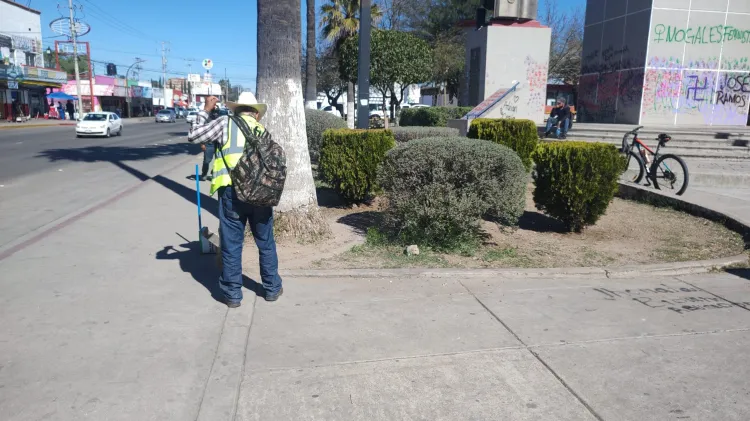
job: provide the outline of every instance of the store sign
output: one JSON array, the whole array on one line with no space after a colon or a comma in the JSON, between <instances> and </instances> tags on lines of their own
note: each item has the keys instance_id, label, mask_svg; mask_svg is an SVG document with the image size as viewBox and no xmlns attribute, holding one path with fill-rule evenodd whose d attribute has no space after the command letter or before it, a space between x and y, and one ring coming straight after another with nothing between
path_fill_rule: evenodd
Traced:
<instances>
[{"instance_id":1,"label":"store sign","mask_svg":"<svg viewBox=\"0 0 750 421\"><path fill-rule=\"evenodd\" d=\"M4 35L0 35L0 48L12 48L12 39L9 37Z\"/></svg>"},{"instance_id":2,"label":"store sign","mask_svg":"<svg viewBox=\"0 0 750 421\"><path fill-rule=\"evenodd\" d=\"M41 39L37 39L20 36L12 36L13 48L26 52L37 53L42 51Z\"/></svg>"},{"instance_id":3,"label":"store sign","mask_svg":"<svg viewBox=\"0 0 750 421\"><path fill-rule=\"evenodd\" d=\"M11 89L19 89L19 85L17 81L8 81L8 88Z\"/></svg>"},{"instance_id":4,"label":"store sign","mask_svg":"<svg viewBox=\"0 0 750 421\"><path fill-rule=\"evenodd\" d=\"M200 74L188 74L187 77L188 82L199 83L201 79Z\"/></svg>"}]
</instances>

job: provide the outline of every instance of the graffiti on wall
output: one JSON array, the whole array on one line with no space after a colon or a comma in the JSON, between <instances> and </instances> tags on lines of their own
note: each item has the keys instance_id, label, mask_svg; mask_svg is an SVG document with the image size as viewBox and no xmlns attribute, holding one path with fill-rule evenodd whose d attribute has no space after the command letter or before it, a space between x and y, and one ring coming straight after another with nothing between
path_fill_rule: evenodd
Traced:
<instances>
[{"instance_id":1,"label":"graffiti on wall","mask_svg":"<svg viewBox=\"0 0 750 421\"><path fill-rule=\"evenodd\" d=\"M526 76L529 91L527 105L532 105L537 106L542 110L545 102L548 78L548 62L539 63L530 56L527 56L524 62L526 67Z\"/></svg>"},{"instance_id":2,"label":"graffiti on wall","mask_svg":"<svg viewBox=\"0 0 750 421\"><path fill-rule=\"evenodd\" d=\"M644 84L642 114L643 118L671 118L675 115L693 116L706 124L744 125L747 121L750 102L750 74L744 73L705 71L690 69L669 70L657 69L647 69Z\"/></svg>"},{"instance_id":3,"label":"graffiti on wall","mask_svg":"<svg viewBox=\"0 0 750 421\"><path fill-rule=\"evenodd\" d=\"M711 44L734 43L750 44L750 29L738 28L728 25L702 26L698 26L687 28L682 28L669 25L657 24L654 28L653 43L676 43L699 44Z\"/></svg>"}]
</instances>

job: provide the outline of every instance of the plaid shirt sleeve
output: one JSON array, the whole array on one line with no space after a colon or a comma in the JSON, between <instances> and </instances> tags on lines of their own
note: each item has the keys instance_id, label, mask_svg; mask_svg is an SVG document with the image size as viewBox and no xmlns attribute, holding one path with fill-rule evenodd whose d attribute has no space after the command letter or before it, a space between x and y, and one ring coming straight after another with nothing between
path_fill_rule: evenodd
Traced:
<instances>
[{"instance_id":1,"label":"plaid shirt sleeve","mask_svg":"<svg viewBox=\"0 0 750 421\"><path fill-rule=\"evenodd\" d=\"M212 121L209 121L209 115L205 110L201 110L198 114L195 121L192 126L187 139L191 142L203 144L217 142L221 145L223 145L225 141L225 131L228 119L225 115Z\"/></svg>"}]
</instances>

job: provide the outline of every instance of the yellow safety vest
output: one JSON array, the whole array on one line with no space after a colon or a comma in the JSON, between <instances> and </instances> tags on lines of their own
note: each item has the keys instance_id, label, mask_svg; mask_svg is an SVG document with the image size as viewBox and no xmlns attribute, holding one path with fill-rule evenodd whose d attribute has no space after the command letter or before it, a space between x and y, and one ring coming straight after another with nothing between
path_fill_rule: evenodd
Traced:
<instances>
[{"instance_id":1,"label":"yellow safety vest","mask_svg":"<svg viewBox=\"0 0 750 421\"><path fill-rule=\"evenodd\" d=\"M231 185L232 183L229 172L237 163L241 157L244 149L245 141L245 136L236 124L229 118L227 125L226 140L220 152L216 147L213 169L213 178L211 186L211 194L213 195L219 188ZM265 127L251 116L243 115L242 117L256 136L261 136L265 131ZM229 165L229 169L225 165L224 160ZM222 160L222 152L224 157Z\"/></svg>"}]
</instances>

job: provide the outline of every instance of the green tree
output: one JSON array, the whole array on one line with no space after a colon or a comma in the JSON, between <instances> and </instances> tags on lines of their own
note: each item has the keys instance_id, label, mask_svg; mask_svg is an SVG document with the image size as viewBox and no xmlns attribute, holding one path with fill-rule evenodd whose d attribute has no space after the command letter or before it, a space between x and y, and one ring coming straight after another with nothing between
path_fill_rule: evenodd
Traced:
<instances>
[{"instance_id":1,"label":"green tree","mask_svg":"<svg viewBox=\"0 0 750 421\"><path fill-rule=\"evenodd\" d=\"M59 61L60 70L66 72L69 76L74 77L75 75L75 70L74 59L72 55L66 55L59 55L58 59ZM88 57L79 55L78 58L79 70L81 77L87 77L89 66ZM48 53L44 52L45 60L45 64L51 68L55 68L57 64L54 52Z\"/></svg>"},{"instance_id":2,"label":"green tree","mask_svg":"<svg viewBox=\"0 0 750 421\"><path fill-rule=\"evenodd\" d=\"M463 41L460 37L441 37L436 39L432 46L433 50L434 62L432 74L432 80L436 85L440 86L444 96L444 105L451 99L458 97L461 78L465 65L465 49Z\"/></svg>"},{"instance_id":3,"label":"green tree","mask_svg":"<svg viewBox=\"0 0 750 421\"><path fill-rule=\"evenodd\" d=\"M372 32L371 43L371 57L370 78L371 84L383 94L384 100L390 91L393 105L399 106L403 100L405 91L410 85L429 81L433 71L433 57L429 44L424 40L409 32L376 30ZM352 82L356 81L358 60L358 36L355 35L346 40L341 47L339 64L341 77Z\"/></svg>"},{"instance_id":4,"label":"green tree","mask_svg":"<svg viewBox=\"0 0 750 421\"><path fill-rule=\"evenodd\" d=\"M327 41L332 42L335 50L339 49L341 45L345 40L358 33L360 24L359 9L360 11L360 0L329 0L329 2L321 7L321 22L322 34ZM345 80L349 81L347 88L347 121L350 128L354 128L354 85L347 77ZM375 3L371 8L371 14L373 25L382 17L382 11Z\"/></svg>"}]
</instances>

